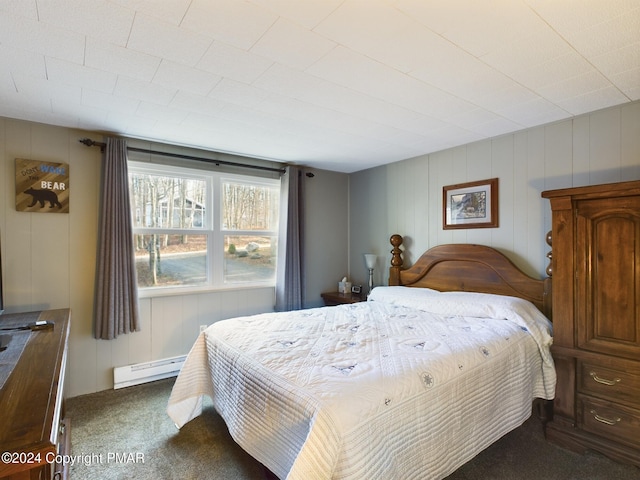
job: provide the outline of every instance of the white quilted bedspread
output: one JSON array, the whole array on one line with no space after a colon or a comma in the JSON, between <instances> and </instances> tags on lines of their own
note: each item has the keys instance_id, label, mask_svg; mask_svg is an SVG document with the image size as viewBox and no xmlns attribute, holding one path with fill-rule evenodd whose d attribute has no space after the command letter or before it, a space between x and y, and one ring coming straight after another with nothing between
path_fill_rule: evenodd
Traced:
<instances>
[{"instance_id":1,"label":"white quilted bedspread","mask_svg":"<svg viewBox=\"0 0 640 480\"><path fill-rule=\"evenodd\" d=\"M530 416L533 398L553 399L556 376L548 349L551 343L550 322L530 303L508 297L459 293L415 292L396 287L377 288L369 302L283 313L264 314L216 322L199 336L177 380L167 409L178 428L201 413L202 395L209 395L237 443L280 477L294 480L337 479L379 479L443 478Z\"/></svg>"}]
</instances>

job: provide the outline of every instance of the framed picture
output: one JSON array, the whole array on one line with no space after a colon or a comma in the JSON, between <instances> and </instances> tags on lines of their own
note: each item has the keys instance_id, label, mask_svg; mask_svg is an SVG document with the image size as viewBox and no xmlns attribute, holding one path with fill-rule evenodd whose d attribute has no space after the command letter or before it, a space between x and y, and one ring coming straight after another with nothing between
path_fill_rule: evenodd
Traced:
<instances>
[{"instance_id":1,"label":"framed picture","mask_svg":"<svg viewBox=\"0 0 640 480\"><path fill-rule=\"evenodd\" d=\"M443 187L443 229L492 228L498 227L498 178L489 179L453 185Z\"/></svg>"},{"instance_id":2,"label":"framed picture","mask_svg":"<svg viewBox=\"0 0 640 480\"><path fill-rule=\"evenodd\" d=\"M16 211L23 212L54 213L69 213L69 198L70 194L69 183L69 165L67 164L16 158L15 162L16 186Z\"/></svg>"}]
</instances>

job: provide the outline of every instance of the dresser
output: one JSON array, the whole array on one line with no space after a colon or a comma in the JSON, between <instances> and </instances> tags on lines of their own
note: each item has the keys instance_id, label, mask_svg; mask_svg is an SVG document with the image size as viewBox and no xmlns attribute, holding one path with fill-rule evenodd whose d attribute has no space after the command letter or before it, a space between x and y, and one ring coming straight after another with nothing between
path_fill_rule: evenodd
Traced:
<instances>
[{"instance_id":1,"label":"dresser","mask_svg":"<svg viewBox=\"0 0 640 480\"><path fill-rule=\"evenodd\" d=\"M634 181L548 191L542 192L542 197L549 199L552 212L552 259L554 340L552 350L558 378L552 420L546 424L545 430L548 441L575 451L595 450L616 460L640 466L640 181Z\"/></svg>"},{"instance_id":2,"label":"dresser","mask_svg":"<svg viewBox=\"0 0 640 480\"><path fill-rule=\"evenodd\" d=\"M8 349L0 353L0 362L12 364L12 369L0 389L0 455L0 480L35 479L66 479L66 466L62 456L69 453L70 434L68 421L64 417L63 392L70 323L70 309L60 309L25 313L0 315L1 333L14 336ZM32 330L24 328L35 322L51 322L42 329ZM21 335L27 335L26 340Z\"/></svg>"}]
</instances>

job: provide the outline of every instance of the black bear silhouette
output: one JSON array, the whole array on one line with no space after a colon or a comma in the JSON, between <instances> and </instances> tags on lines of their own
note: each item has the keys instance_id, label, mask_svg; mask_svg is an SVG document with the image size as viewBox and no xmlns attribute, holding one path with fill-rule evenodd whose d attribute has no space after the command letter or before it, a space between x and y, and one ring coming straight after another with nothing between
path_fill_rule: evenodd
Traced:
<instances>
[{"instance_id":1,"label":"black bear silhouette","mask_svg":"<svg viewBox=\"0 0 640 480\"><path fill-rule=\"evenodd\" d=\"M55 206L61 208L62 206L58 199L57 195L54 191L46 189L37 190L37 189L30 188L23 192L30 195L34 198L31 203L28 207L32 207L39 202L41 208L44 208L46 202L50 202L50 207L48 208L53 208Z\"/></svg>"}]
</instances>

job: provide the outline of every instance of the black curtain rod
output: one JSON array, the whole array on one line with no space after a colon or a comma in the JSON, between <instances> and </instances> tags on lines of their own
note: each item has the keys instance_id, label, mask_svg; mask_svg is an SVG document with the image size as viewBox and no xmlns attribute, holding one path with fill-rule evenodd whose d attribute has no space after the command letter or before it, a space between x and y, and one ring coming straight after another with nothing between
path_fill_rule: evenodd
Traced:
<instances>
[{"instance_id":1,"label":"black curtain rod","mask_svg":"<svg viewBox=\"0 0 640 480\"><path fill-rule=\"evenodd\" d=\"M286 173L285 169L255 165L250 165L226 161L194 156L152 150L133 147L127 147L128 151L153 154L174 158L176 158L199 161L208 163L212 163L216 165L223 165L267 171L276 172L282 174ZM104 150L106 143L94 141L88 138L85 138L78 141L87 146L97 146Z\"/></svg>"}]
</instances>

